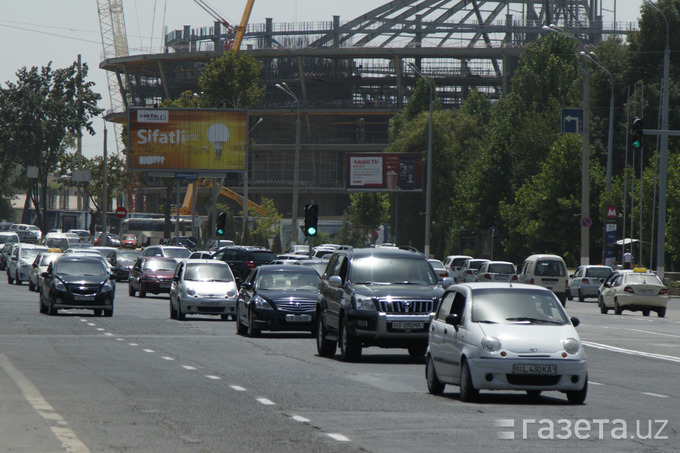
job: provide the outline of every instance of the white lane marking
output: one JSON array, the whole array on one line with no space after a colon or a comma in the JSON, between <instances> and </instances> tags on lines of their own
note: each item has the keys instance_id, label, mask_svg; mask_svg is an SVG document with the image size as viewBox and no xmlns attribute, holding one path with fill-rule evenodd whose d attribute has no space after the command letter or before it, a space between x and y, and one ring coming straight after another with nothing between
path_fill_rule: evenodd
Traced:
<instances>
[{"instance_id":1,"label":"white lane marking","mask_svg":"<svg viewBox=\"0 0 680 453\"><path fill-rule=\"evenodd\" d=\"M196 368L192 366L183 365L182 367L187 370L196 370Z\"/></svg>"},{"instance_id":2,"label":"white lane marking","mask_svg":"<svg viewBox=\"0 0 680 453\"><path fill-rule=\"evenodd\" d=\"M328 436L337 441L344 442L349 442L350 440L348 437L338 433L327 433Z\"/></svg>"},{"instance_id":3,"label":"white lane marking","mask_svg":"<svg viewBox=\"0 0 680 453\"><path fill-rule=\"evenodd\" d=\"M304 417L298 415L294 415L293 417L292 415L292 419L298 422L305 423L309 423L311 420Z\"/></svg>"},{"instance_id":4,"label":"white lane marking","mask_svg":"<svg viewBox=\"0 0 680 453\"><path fill-rule=\"evenodd\" d=\"M136 343L127 343L131 346L138 346L138 344Z\"/></svg>"},{"instance_id":5,"label":"white lane marking","mask_svg":"<svg viewBox=\"0 0 680 453\"><path fill-rule=\"evenodd\" d=\"M601 386L605 384L597 382L591 381L590 380L588 381L589 385Z\"/></svg>"},{"instance_id":6,"label":"white lane marking","mask_svg":"<svg viewBox=\"0 0 680 453\"><path fill-rule=\"evenodd\" d=\"M256 399L260 404L272 406L270 405L276 405L274 402L266 398L261 397L263 398L258 398Z\"/></svg>"},{"instance_id":7,"label":"white lane marking","mask_svg":"<svg viewBox=\"0 0 680 453\"><path fill-rule=\"evenodd\" d=\"M660 394L648 392L642 392L643 396L644 395L661 398L667 398L670 396L666 395Z\"/></svg>"},{"instance_id":8,"label":"white lane marking","mask_svg":"<svg viewBox=\"0 0 680 453\"><path fill-rule=\"evenodd\" d=\"M85 453L90 451L87 447L68 426L67 422L62 418L42 396L38 388L21 373L9 360L5 354L0 353L0 366L10 377L20 389L28 402L50 426L53 433L62 444L65 450L71 453Z\"/></svg>"},{"instance_id":9,"label":"white lane marking","mask_svg":"<svg viewBox=\"0 0 680 453\"><path fill-rule=\"evenodd\" d=\"M216 380L221 380L221 377L214 375L207 375L205 376L209 379Z\"/></svg>"},{"instance_id":10,"label":"white lane marking","mask_svg":"<svg viewBox=\"0 0 680 453\"><path fill-rule=\"evenodd\" d=\"M230 387L234 390L236 391L243 392L247 391L247 389L241 386L235 385L231 385Z\"/></svg>"},{"instance_id":11,"label":"white lane marking","mask_svg":"<svg viewBox=\"0 0 680 453\"><path fill-rule=\"evenodd\" d=\"M658 354L627 349L617 347L609 345L602 344L589 342L581 342L586 346L592 347L598 349L606 350L619 353L630 355L652 358L674 362L680 363L680 357Z\"/></svg>"},{"instance_id":12,"label":"white lane marking","mask_svg":"<svg viewBox=\"0 0 680 453\"><path fill-rule=\"evenodd\" d=\"M87 322L87 319L80 318L79 320L82 322Z\"/></svg>"},{"instance_id":13,"label":"white lane marking","mask_svg":"<svg viewBox=\"0 0 680 453\"><path fill-rule=\"evenodd\" d=\"M112 333L108 333L108 332L103 335L108 336L113 336L113 334Z\"/></svg>"},{"instance_id":14,"label":"white lane marking","mask_svg":"<svg viewBox=\"0 0 680 453\"><path fill-rule=\"evenodd\" d=\"M96 324L94 323L88 323L88 326L96 326Z\"/></svg>"},{"instance_id":15,"label":"white lane marking","mask_svg":"<svg viewBox=\"0 0 680 453\"><path fill-rule=\"evenodd\" d=\"M155 353L155 351L151 349L143 349L144 352L153 353Z\"/></svg>"},{"instance_id":16,"label":"white lane marking","mask_svg":"<svg viewBox=\"0 0 680 453\"><path fill-rule=\"evenodd\" d=\"M173 361L176 360L172 357L167 356L163 356L162 359L169 361Z\"/></svg>"},{"instance_id":17,"label":"white lane marking","mask_svg":"<svg viewBox=\"0 0 680 453\"><path fill-rule=\"evenodd\" d=\"M116 338L116 341L121 341L121 342L126 340L123 338Z\"/></svg>"},{"instance_id":18,"label":"white lane marking","mask_svg":"<svg viewBox=\"0 0 680 453\"><path fill-rule=\"evenodd\" d=\"M98 328L95 330L100 331L105 331L105 329L103 328Z\"/></svg>"}]
</instances>

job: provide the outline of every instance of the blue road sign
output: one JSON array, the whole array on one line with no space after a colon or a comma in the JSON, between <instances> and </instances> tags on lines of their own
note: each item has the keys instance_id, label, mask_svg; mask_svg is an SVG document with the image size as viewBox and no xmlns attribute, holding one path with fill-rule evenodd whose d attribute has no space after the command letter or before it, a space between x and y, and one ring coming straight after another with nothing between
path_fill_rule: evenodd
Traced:
<instances>
[{"instance_id":1,"label":"blue road sign","mask_svg":"<svg viewBox=\"0 0 680 453\"><path fill-rule=\"evenodd\" d=\"M580 222L583 228L589 228L592 224L592 219L589 217L584 217L586 216L582 217L581 216Z\"/></svg>"},{"instance_id":2,"label":"blue road sign","mask_svg":"<svg viewBox=\"0 0 680 453\"><path fill-rule=\"evenodd\" d=\"M584 118L583 109L579 109L563 108L561 118L561 131L564 133L583 133L583 120Z\"/></svg>"}]
</instances>

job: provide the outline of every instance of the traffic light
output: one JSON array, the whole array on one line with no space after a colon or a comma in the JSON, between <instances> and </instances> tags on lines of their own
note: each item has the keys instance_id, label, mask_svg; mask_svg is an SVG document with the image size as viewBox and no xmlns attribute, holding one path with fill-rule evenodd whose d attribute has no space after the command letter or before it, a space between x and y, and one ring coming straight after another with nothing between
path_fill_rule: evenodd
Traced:
<instances>
[{"instance_id":1,"label":"traffic light","mask_svg":"<svg viewBox=\"0 0 680 453\"><path fill-rule=\"evenodd\" d=\"M305 206L305 215L304 234L307 236L314 236L317 234L318 214L318 205L310 204Z\"/></svg>"},{"instance_id":2,"label":"traffic light","mask_svg":"<svg viewBox=\"0 0 680 453\"><path fill-rule=\"evenodd\" d=\"M220 236L224 235L226 226L226 219L227 217L226 212L220 212L217 219L217 227L216 232L218 236Z\"/></svg>"},{"instance_id":3,"label":"traffic light","mask_svg":"<svg viewBox=\"0 0 680 453\"><path fill-rule=\"evenodd\" d=\"M635 117L632 123L632 132L631 136L632 144L633 148L637 150L641 148L643 144L643 121L640 117Z\"/></svg>"}]
</instances>

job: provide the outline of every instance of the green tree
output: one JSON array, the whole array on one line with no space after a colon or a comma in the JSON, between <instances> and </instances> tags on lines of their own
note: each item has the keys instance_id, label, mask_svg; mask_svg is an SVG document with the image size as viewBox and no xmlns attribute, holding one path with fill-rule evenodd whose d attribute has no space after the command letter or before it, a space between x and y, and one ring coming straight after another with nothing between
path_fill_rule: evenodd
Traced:
<instances>
[{"instance_id":1,"label":"green tree","mask_svg":"<svg viewBox=\"0 0 680 453\"><path fill-rule=\"evenodd\" d=\"M265 215L259 216L253 226L251 237L253 244L257 245L261 245L266 247L270 247L269 240L274 238L279 230L280 223L283 215L277 211L273 200L268 198L263 197L261 201L260 206L265 210ZM258 215L254 210L250 210L249 215L258 216Z\"/></svg>"},{"instance_id":2,"label":"green tree","mask_svg":"<svg viewBox=\"0 0 680 453\"><path fill-rule=\"evenodd\" d=\"M373 231L383 224L388 222L389 218L389 196L385 193L370 192L366 193L356 193L350 194L352 219L355 226L359 228L365 241Z\"/></svg>"},{"instance_id":3,"label":"green tree","mask_svg":"<svg viewBox=\"0 0 680 453\"><path fill-rule=\"evenodd\" d=\"M221 57L213 59L199 79L199 86L202 91L200 96L204 107L239 108L245 108L256 104L264 95L264 87L256 86L262 70L262 64L253 57L245 53L225 52Z\"/></svg>"}]
</instances>

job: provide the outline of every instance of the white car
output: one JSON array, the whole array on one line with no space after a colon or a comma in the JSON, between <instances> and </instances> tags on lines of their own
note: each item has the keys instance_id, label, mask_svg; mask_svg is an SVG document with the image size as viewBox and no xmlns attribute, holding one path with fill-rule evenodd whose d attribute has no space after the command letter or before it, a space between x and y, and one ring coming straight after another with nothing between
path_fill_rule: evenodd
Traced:
<instances>
[{"instance_id":1,"label":"white car","mask_svg":"<svg viewBox=\"0 0 680 453\"><path fill-rule=\"evenodd\" d=\"M171 319L184 320L187 314L210 315L219 315L222 320L226 320L231 316L235 319L235 312L238 293L236 282L229 266L226 262L220 260L204 259L184 259L179 261L174 274L170 292L170 315Z\"/></svg>"},{"instance_id":2,"label":"white car","mask_svg":"<svg viewBox=\"0 0 680 453\"><path fill-rule=\"evenodd\" d=\"M458 272L456 279L453 279L455 283L471 282L475 281L476 276L480 267L490 260L484 259L473 259L475 258L465 261Z\"/></svg>"},{"instance_id":3,"label":"white car","mask_svg":"<svg viewBox=\"0 0 680 453\"><path fill-rule=\"evenodd\" d=\"M613 272L611 267L602 265L584 265L577 268L574 274L570 275L569 285L567 288L567 299L571 301L576 294L580 303L587 297L597 297L599 289L606 280Z\"/></svg>"},{"instance_id":4,"label":"white car","mask_svg":"<svg viewBox=\"0 0 680 453\"><path fill-rule=\"evenodd\" d=\"M7 269L7 278L9 284L15 283L17 285L21 285L23 281L29 280L29 275L32 264L39 252L48 250L47 247L31 244L21 243L13 248Z\"/></svg>"},{"instance_id":5,"label":"white car","mask_svg":"<svg viewBox=\"0 0 680 453\"><path fill-rule=\"evenodd\" d=\"M475 277L475 281L490 282L508 282L517 280L516 269L513 263L505 261L487 261L481 265Z\"/></svg>"},{"instance_id":6,"label":"white car","mask_svg":"<svg viewBox=\"0 0 680 453\"><path fill-rule=\"evenodd\" d=\"M468 260L473 258L472 256L464 255L451 255L446 257L443 264L447 270L448 274L453 280L455 282L459 271L461 266Z\"/></svg>"},{"instance_id":7,"label":"white car","mask_svg":"<svg viewBox=\"0 0 680 453\"><path fill-rule=\"evenodd\" d=\"M566 393L569 403L582 404L587 396L587 362L586 355L575 327L579 325L578 318L569 318L554 292L540 286L514 283L473 283L455 285L448 288L443 297L430 328L428 349L426 355L426 375L428 390L433 394L442 394L446 384L460 386L460 396L463 401L472 401L480 390L513 390L526 391L530 396L537 397L543 391L558 391Z\"/></svg>"},{"instance_id":8,"label":"white car","mask_svg":"<svg viewBox=\"0 0 680 453\"><path fill-rule=\"evenodd\" d=\"M601 290L601 300L599 304L601 313L605 314L612 308L618 316L622 314L623 310L636 311L642 311L644 316L649 316L651 311L655 311L659 317L665 317L669 297L666 287L656 274L648 272L642 268L627 272L620 273L612 279L608 279Z\"/></svg>"}]
</instances>

